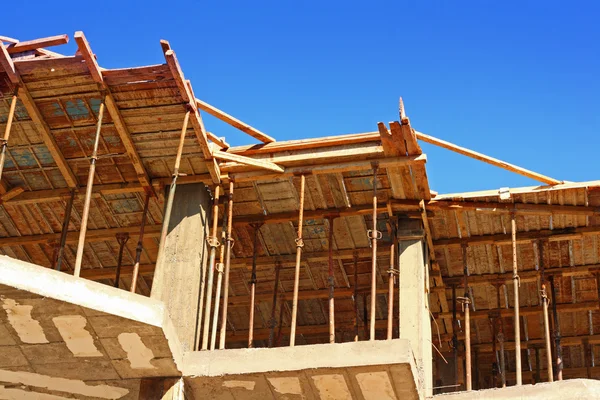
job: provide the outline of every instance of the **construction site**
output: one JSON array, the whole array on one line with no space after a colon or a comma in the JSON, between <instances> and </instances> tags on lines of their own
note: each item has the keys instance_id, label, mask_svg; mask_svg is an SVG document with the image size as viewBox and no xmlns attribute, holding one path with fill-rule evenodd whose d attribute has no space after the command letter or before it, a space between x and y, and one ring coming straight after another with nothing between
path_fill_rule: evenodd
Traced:
<instances>
[{"instance_id":1,"label":"construction site","mask_svg":"<svg viewBox=\"0 0 600 400\"><path fill-rule=\"evenodd\" d=\"M186 77L169 42L160 40L164 63L120 69L105 69L83 32L24 41L0 36L0 389L1 399L331 399L560 399L600 398L600 306L600 181L572 182L549 177L420 132L400 99L396 121L377 123L372 132L282 141L205 102ZM478 192L441 194L429 186L427 160L419 143L435 145L537 181L537 186L494 188ZM248 146L230 146L225 137L206 129L201 116L209 114L248 135ZM71 38L78 46L74 56L59 51Z\"/></svg>"}]
</instances>

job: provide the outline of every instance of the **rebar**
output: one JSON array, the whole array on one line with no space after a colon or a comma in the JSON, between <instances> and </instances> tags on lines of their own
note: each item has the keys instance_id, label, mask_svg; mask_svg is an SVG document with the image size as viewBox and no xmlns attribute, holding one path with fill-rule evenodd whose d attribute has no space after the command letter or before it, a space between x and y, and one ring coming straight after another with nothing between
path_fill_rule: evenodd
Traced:
<instances>
[{"instance_id":1,"label":"rebar","mask_svg":"<svg viewBox=\"0 0 600 400\"><path fill-rule=\"evenodd\" d=\"M129 233L119 233L116 235L116 239L119 245L119 252L115 278L114 287L117 288L119 287L120 276L123 256L124 248L129 239Z\"/></svg>"}]
</instances>

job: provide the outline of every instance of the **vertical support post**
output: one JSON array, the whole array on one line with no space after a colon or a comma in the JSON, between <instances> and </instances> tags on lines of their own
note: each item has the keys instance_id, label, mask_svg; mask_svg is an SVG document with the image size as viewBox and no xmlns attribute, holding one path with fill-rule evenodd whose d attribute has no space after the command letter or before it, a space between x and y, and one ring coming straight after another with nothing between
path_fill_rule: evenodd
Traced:
<instances>
[{"instance_id":1,"label":"vertical support post","mask_svg":"<svg viewBox=\"0 0 600 400\"><path fill-rule=\"evenodd\" d=\"M277 321L275 317L277 305L277 298L279 285L279 281L281 265L281 261L276 261L275 272L275 278L273 292L271 314L270 320L269 322L270 326L270 330L268 342L268 346L269 348L273 347L275 336L275 326L277 325Z\"/></svg>"},{"instance_id":2,"label":"vertical support post","mask_svg":"<svg viewBox=\"0 0 600 400\"><path fill-rule=\"evenodd\" d=\"M303 215L305 192L305 176L301 174L300 189L300 197L298 226L298 230L296 242L296 260L294 280L293 300L292 307L290 339L290 347L295 347L295 341L297 317L299 282L301 258L302 249L304 245L302 237Z\"/></svg>"},{"instance_id":3,"label":"vertical support post","mask_svg":"<svg viewBox=\"0 0 600 400\"><path fill-rule=\"evenodd\" d=\"M222 229L221 234L220 253L219 262L216 266L217 274L218 272L215 296L215 305L213 314L213 318L210 342L210 350L214 350L216 345L216 338L218 326L219 310L220 306L221 288L223 278L225 259L225 251L227 236L226 230L227 226L227 219L225 217L227 210L225 210Z\"/></svg>"},{"instance_id":4,"label":"vertical support post","mask_svg":"<svg viewBox=\"0 0 600 400\"><path fill-rule=\"evenodd\" d=\"M258 236L260 225L258 224L251 224L254 230L253 251L252 269L251 273L250 290L250 304L249 315L248 344L248 348L253 348L253 333L254 325L255 303L255 295L257 279L256 274L257 263L258 249Z\"/></svg>"},{"instance_id":5,"label":"vertical support post","mask_svg":"<svg viewBox=\"0 0 600 400\"><path fill-rule=\"evenodd\" d=\"M539 347L535 347L535 353L536 367L534 380L534 384L540 383L541 381L541 375L540 356L540 349Z\"/></svg>"},{"instance_id":6,"label":"vertical support post","mask_svg":"<svg viewBox=\"0 0 600 400\"><path fill-rule=\"evenodd\" d=\"M205 304L203 328L202 346L202 350L208 350L208 345L210 326L210 320L212 301L212 294L214 274L216 259L216 250L219 245L217 236L218 222L218 214L220 190L220 186L216 184L214 192L212 222L212 228L210 236L207 241L208 241L210 248L208 272L206 287L206 300Z\"/></svg>"},{"instance_id":7,"label":"vertical support post","mask_svg":"<svg viewBox=\"0 0 600 400\"><path fill-rule=\"evenodd\" d=\"M134 266L132 276L132 280L130 288L130 293L135 293L138 279L141 256L143 249L143 240L149 205L151 195L147 193L145 200L139 236L136 248L136 253Z\"/></svg>"},{"instance_id":8,"label":"vertical support post","mask_svg":"<svg viewBox=\"0 0 600 400\"><path fill-rule=\"evenodd\" d=\"M334 270L333 266L334 262L333 257L333 234L334 218L329 216L328 220L329 224L328 241L329 239L328 248L328 273L329 295L328 301L329 315L329 343L335 343L335 322L334 299L334 291L335 287L334 276Z\"/></svg>"},{"instance_id":9,"label":"vertical support post","mask_svg":"<svg viewBox=\"0 0 600 400\"><path fill-rule=\"evenodd\" d=\"M12 125L14 118L15 111L18 98L17 93L18 93L18 89L12 97L8 115L5 128L4 135L0 140L0 147L1 145L0 154L0 179L2 178L2 174L7 150L9 137L11 132Z\"/></svg>"},{"instance_id":10,"label":"vertical support post","mask_svg":"<svg viewBox=\"0 0 600 400\"><path fill-rule=\"evenodd\" d=\"M492 363L492 387L497 387L497 382L498 366L499 364L497 358L497 351L496 340L497 334L496 317L490 312L490 317L492 328L492 352L496 361Z\"/></svg>"},{"instance_id":11,"label":"vertical support post","mask_svg":"<svg viewBox=\"0 0 600 400\"><path fill-rule=\"evenodd\" d=\"M232 229L234 182L231 179L229 183L228 203L227 226L227 231L226 254L225 263L223 297L223 307L220 332L219 349L224 349L225 347L228 308L229 282L231 254L233 245Z\"/></svg>"},{"instance_id":12,"label":"vertical support post","mask_svg":"<svg viewBox=\"0 0 600 400\"><path fill-rule=\"evenodd\" d=\"M157 257L156 265L160 265L163 257L164 257L164 249L170 221L171 214L176 188L176 183L179 176L179 169L181 161L185 137L191 112L188 110L185 115L182 128L172 176L172 180L167 199L161 232Z\"/></svg>"},{"instance_id":13,"label":"vertical support post","mask_svg":"<svg viewBox=\"0 0 600 400\"><path fill-rule=\"evenodd\" d=\"M499 312L499 317L498 331L496 339L500 345L499 354L500 352L499 369L501 380L502 387L506 387L506 377L505 360L504 345L503 322L502 317ZM498 308L501 309L500 293L500 289L503 284L496 284L496 289ZM505 305L508 307L508 304Z\"/></svg>"},{"instance_id":14,"label":"vertical support post","mask_svg":"<svg viewBox=\"0 0 600 400\"><path fill-rule=\"evenodd\" d=\"M394 287L395 275L397 272L395 268L396 263L395 259L396 257L395 252L397 236L396 227L395 223L391 222L392 228L391 228L393 236L392 240L392 244L390 246L390 265L388 273L388 303L387 326L387 340L391 340L393 336L393 318L394 296Z\"/></svg>"},{"instance_id":15,"label":"vertical support post","mask_svg":"<svg viewBox=\"0 0 600 400\"><path fill-rule=\"evenodd\" d=\"M65 210L65 215L64 217L60 240L54 267L58 271L60 271L62 263L64 256L64 249L68 232L68 228L71 216L72 209L75 195L75 189L72 189L69 199L67 202Z\"/></svg>"},{"instance_id":16,"label":"vertical support post","mask_svg":"<svg viewBox=\"0 0 600 400\"><path fill-rule=\"evenodd\" d=\"M513 266L513 276L514 298L514 314L515 344L516 384L517 386L522 385L521 349L520 336L520 306L519 293L520 279L518 275L517 253L516 234L516 215L513 211L511 214L511 232L512 244Z\"/></svg>"},{"instance_id":17,"label":"vertical support post","mask_svg":"<svg viewBox=\"0 0 600 400\"><path fill-rule=\"evenodd\" d=\"M119 286L120 277L122 262L124 248L129 239L129 233L119 233L116 235L116 239L119 245L119 251L118 260L114 285L115 288L118 288Z\"/></svg>"},{"instance_id":18,"label":"vertical support post","mask_svg":"<svg viewBox=\"0 0 600 400\"><path fill-rule=\"evenodd\" d=\"M464 297L458 299L463 305L465 324L464 328L465 338L465 375L466 391L472 391L472 383L471 352L471 345L470 336L471 332L470 325L470 300L468 282L468 273L467 250L467 244L462 244L462 251L464 275L464 286L465 290Z\"/></svg>"},{"instance_id":19,"label":"vertical support post","mask_svg":"<svg viewBox=\"0 0 600 400\"><path fill-rule=\"evenodd\" d=\"M355 251L353 255L354 267L354 286L353 290L354 312L354 326L355 332L354 337L354 341L357 342L359 338L359 314L358 291L358 252Z\"/></svg>"},{"instance_id":20,"label":"vertical support post","mask_svg":"<svg viewBox=\"0 0 600 400\"><path fill-rule=\"evenodd\" d=\"M556 366L557 380L560 381L562 380L562 368L563 370L562 353L561 340L560 325L558 317L556 297L556 290L555 285L554 276L550 276L550 283L551 287L553 315L554 325L554 332L556 355Z\"/></svg>"},{"instance_id":21,"label":"vertical support post","mask_svg":"<svg viewBox=\"0 0 600 400\"><path fill-rule=\"evenodd\" d=\"M104 98L101 104L100 104L93 150L90 160L90 166L89 170L83 211L81 221L81 225L77 249L74 270L74 276L79 277L80 275L82 261L89 215L91 198L95 172L100 135L105 105Z\"/></svg>"},{"instance_id":22,"label":"vertical support post","mask_svg":"<svg viewBox=\"0 0 600 400\"><path fill-rule=\"evenodd\" d=\"M375 340L375 331L376 313L377 295L376 291L377 277L377 240L381 237L381 233L377 229L377 173L378 167L375 163L373 166L373 209L372 216L373 222L372 229L368 231L371 242L372 252L371 281L370 324L370 331L369 340L371 341Z\"/></svg>"},{"instance_id":23,"label":"vertical support post","mask_svg":"<svg viewBox=\"0 0 600 400\"><path fill-rule=\"evenodd\" d=\"M458 329L457 325L456 304L457 300L456 293L456 286L452 284L452 326L453 330L452 343L453 354L454 364L454 377L455 391L459 390L458 389L458 346L457 329Z\"/></svg>"},{"instance_id":24,"label":"vertical support post","mask_svg":"<svg viewBox=\"0 0 600 400\"><path fill-rule=\"evenodd\" d=\"M548 378L548 382L554 382L552 359L551 342L548 309L548 297L546 289L544 254L544 247L542 241L538 241L539 264L541 271L541 292L544 326L544 333L546 356ZM536 350L536 358L537 356L537 348Z\"/></svg>"}]
</instances>

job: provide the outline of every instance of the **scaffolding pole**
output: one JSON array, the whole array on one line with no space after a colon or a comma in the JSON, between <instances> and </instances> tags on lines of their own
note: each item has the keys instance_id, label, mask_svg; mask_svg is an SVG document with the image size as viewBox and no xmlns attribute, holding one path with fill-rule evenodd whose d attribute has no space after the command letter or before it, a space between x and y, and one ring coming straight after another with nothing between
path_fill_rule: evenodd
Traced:
<instances>
[{"instance_id":1,"label":"scaffolding pole","mask_svg":"<svg viewBox=\"0 0 600 400\"><path fill-rule=\"evenodd\" d=\"M250 299L249 318L248 341L248 348L252 348L253 346L254 321L255 309L255 296L257 279L256 272L257 267L258 245L258 237L259 231L261 224L251 224L254 230L253 251L252 269L251 273L250 290Z\"/></svg>"},{"instance_id":2,"label":"scaffolding pole","mask_svg":"<svg viewBox=\"0 0 600 400\"><path fill-rule=\"evenodd\" d=\"M223 305L221 323L219 342L219 349L224 349L226 340L227 317L228 311L229 281L231 256L233 244L232 229L234 182L231 179L229 183L228 204L227 225L226 248L223 293Z\"/></svg>"},{"instance_id":3,"label":"scaffolding pole","mask_svg":"<svg viewBox=\"0 0 600 400\"><path fill-rule=\"evenodd\" d=\"M14 118L15 111L18 98L18 89L12 97L8 115L7 117L5 130L4 135L0 140L0 147L1 145L0 154L0 178L1 180L5 161L8 144L9 139Z\"/></svg>"},{"instance_id":4,"label":"scaffolding pole","mask_svg":"<svg viewBox=\"0 0 600 400\"><path fill-rule=\"evenodd\" d=\"M140 261L143 248L143 240L149 205L151 195L147 194L145 199L143 212L139 236L136 248L136 253L134 266L132 276L132 280L130 288L130 293L135 293L136 289L139 272Z\"/></svg>"},{"instance_id":5,"label":"scaffolding pole","mask_svg":"<svg viewBox=\"0 0 600 400\"><path fill-rule=\"evenodd\" d=\"M355 330L354 341L357 342L359 338L359 314L358 291L358 259L359 257L358 252L355 251L353 255L354 267L354 286L353 290L354 312L354 326Z\"/></svg>"},{"instance_id":6,"label":"scaffolding pole","mask_svg":"<svg viewBox=\"0 0 600 400\"><path fill-rule=\"evenodd\" d=\"M75 194L75 189L71 189L71 193L66 205L65 214L62 227L61 236L57 253L57 257L55 258L55 262L54 269L60 272L62 263L64 256L64 250L66 242L68 231L68 227L70 222L73 205Z\"/></svg>"},{"instance_id":7,"label":"scaffolding pole","mask_svg":"<svg viewBox=\"0 0 600 400\"><path fill-rule=\"evenodd\" d=\"M392 242L390 246L390 266L388 272L388 299L387 322L387 340L391 340L393 337L393 319L394 297L394 287L395 275L400 271L394 268L396 264L395 259L395 252L397 233L397 226L393 223L391 223L392 237L393 235Z\"/></svg>"},{"instance_id":8,"label":"scaffolding pole","mask_svg":"<svg viewBox=\"0 0 600 400\"><path fill-rule=\"evenodd\" d=\"M544 256L543 245L543 241L538 241L539 264L541 271L541 294L543 313L544 329L544 333L546 356L548 378L548 382L554 382L552 359L551 343L548 308L548 297L546 289ZM536 352L536 357L539 355Z\"/></svg>"},{"instance_id":9,"label":"scaffolding pole","mask_svg":"<svg viewBox=\"0 0 600 400\"><path fill-rule=\"evenodd\" d=\"M269 321L270 327L269 337L268 342L268 346L269 348L273 347L274 342L275 338L275 328L277 324L277 321L275 317L276 313L277 305L277 298L279 285L279 281L281 266L281 262L276 260L275 271L275 279L274 284L272 301L271 316Z\"/></svg>"},{"instance_id":10,"label":"scaffolding pole","mask_svg":"<svg viewBox=\"0 0 600 400\"><path fill-rule=\"evenodd\" d=\"M376 305L377 296L376 298L377 270L377 240L381 238L381 233L377 229L377 176L378 166L373 164L373 194L372 229L368 230L368 235L371 241L372 253L371 278L370 321L369 339L371 341L375 340Z\"/></svg>"},{"instance_id":11,"label":"scaffolding pole","mask_svg":"<svg viewBox=\"0 0 600 400\"><path fill-rule=\"evenodd\" d=\"M516 385L518 386L522 385L521 347L520 336L520 306L519 293L520 279L518 275L517 250L516 237L516 215L513 211L511 214L511 231L512 247L513 269L514 306L515 354L515 365Z\"/></svg>"},{"instance_id":12,"label":"scaffolding pole","mask_svg":"<svg viewBox=\"0 0 600 400\"><path fill-rule=\"evenodd\" d=\"M464 329L465 339L465 375L466 391L472 391L472 378L471 355L471 342L470 337L471 333L470 326L470 306L471 302L469 292L468 279L469 271L468 273L467 245L463 245L462 248L463 265L464 273L464 286L465 290L464 297L458 299L462 304L464 313L465 323Z\"/></svg>"},{"instance_id":13,"label":"scaffolding pole","mask_svg":"<svg viewBox=\"0 0 600 400\"><path fill-rule=\"evenodd\" d=\"M129 239L129 233L119 233L116 235L116 239L119 245L119 252L115 278L114 287L118 289L119 285L121 270L123 255L124 250L125 246Z\"/></svg>"},{"instance_id":14,"label":"scaffolding pole","mask_svg":"<svg viewBox=\"0 0 600 400\"><path fill-rule=\"evenodd\" d=\"M99 143L105 104L104 99L100 105L96 130L96 131L92 154L90 158L90 166L89 170L83 209L81 220L81 225L77 248L75 265L74 268L74 276L79 278L80 274L82 261L89 215L92 193L97 157Z\"/></svg>"},{"instance_id":15,"label":"scaffolding pole","mask_svg":"<svg viewBox=\"0 0 600 400\"><path fill-rule=\"evenodd\" d=\"M216 338L218 326L219 311L220 305L221 289L224 270L226 241L227 239L227 235L226 231L228 218L223 218L223 224L221 233L221 237L219 261L216 265L217 277L215 296L215 304L213 314L213 318L210 341L210 350L214 350L216 346Z\"/></svg>"},{"instance_id":16,"label":"scaffolding pole","mask_svg":"<svg viewBox=\"0 0 600 400\"><path fill-rule=\"evenodd\" d=\"M556 363L556 372L557 376L556 379L561 382L562 376L563 362L562 358L561 335L560 326L557 309L556 293L556 289L555 285L554 276L550 276L550 280L552 299L552 304L554 324L554 337L555 341Z\"/></svg>"},{"instance_id":17,"label":"scaffolding pole","mask_svg":"<svg viewBox=\"0 0 600 400\"><path fill-rule=\"evenodd\" d=\"M333 255L333 234L334 218L329 216L328 220L329 224L328 247L328 275L329 293L328 300L329 322L329 343L335 343L335 322L334 299L334 292L335 288L334 273L333 262L334 264Z\"/></svg>"},{"instance_id":18,"label":"scaffolding pole","mask_svg":"<svg viewBox=\"0 0 600 400\"><path fill-rule=\"evenodd\" d=\"M220 186L216 184L214 192L212 220L212 228L211 233L207 240L210 247L210 251L208 269L208 273L206 285L206 296L203 327L202 346L201 350L207 350L208 348L210 325L210 321L212 301L212 297L213 283L216 259L216 252L219 242L217 237L218 221L219 200L220 192Z\"/></svg>"},{"instance_id":19,"label":"scaffolding pole","mask_svg":"<svg viewBox=\"0 0 600 400\"><path fill-rule=\"evenodd\" d=\"M300 193L298 227L296 242L296 259L294 281L293 297L290 334L290 347L295 347L295 341L297 317L299 282L301 258L302 249L304 245L302 237L303 216L305 193L305 176L301 174L300 187Z\"/></svg>"}]
</instances>

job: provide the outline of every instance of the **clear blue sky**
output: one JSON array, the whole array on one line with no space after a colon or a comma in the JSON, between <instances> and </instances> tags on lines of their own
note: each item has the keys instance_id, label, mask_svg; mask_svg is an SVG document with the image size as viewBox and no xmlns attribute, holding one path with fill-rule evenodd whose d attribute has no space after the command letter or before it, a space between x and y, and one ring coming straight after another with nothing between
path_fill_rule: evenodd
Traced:
<instances>
[{"instance_id":1,"label":"clear blue sky","mask_svg":"<svg viewBox=\"0 0 600 400\"><path fill-rule=\"evenodd\" d=\"M84 30L102 66L112 68L164 63L158 40L169 39L197 96L280 140L374 131L377 122L397 120L398 97L403 96L408 115L415 129L560 179L575 181L600 179L598 158L600 122L600 3L591 1L561 2L424 1L402 2L217 1L163 2L122 0L71 4L67 7L51 2L13 8L2 23L0 34L24 40ZM533 185L533 181L425 144L431 188L441 193ZM207 129L227 138L232 145L250 143L250 138L206 116ZM76 46L73 39L68 45L51 49L73 55Z\"/></svg>"}]
</instances>

